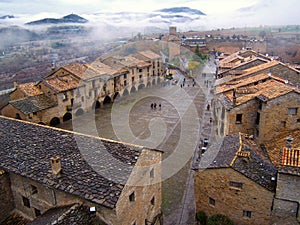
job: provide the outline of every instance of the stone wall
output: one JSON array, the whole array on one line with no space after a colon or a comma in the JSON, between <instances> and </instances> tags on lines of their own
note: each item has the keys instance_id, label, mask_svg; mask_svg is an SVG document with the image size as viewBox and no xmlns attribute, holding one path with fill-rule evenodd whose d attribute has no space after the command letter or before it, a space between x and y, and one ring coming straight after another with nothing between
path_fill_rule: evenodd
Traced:
<instances>
[{"instance_id":1,"label":"stone wall","mask_svg":"<svg viewBox=\"0 0 300 225\"><path fill-rule=\"evenodd\" d=\"M202 171L198 170L195 171L195 183L194 187L196 207L196 212L201 211L201 210L206 212L208 216L220 213L228 216L236 225L259 224L268 224L271 218L271 210L274 193L268 190L234 170L230 168L222 168L218 169L207 169ZM242 188L239 188L230 186L230 181L242 183ZM244 211L252 212L250 217L244 216Z\"/></svg>"},{"instance_id":2,"label":"stone wall","mask_svg":"<svg viewBox=\"0 0 300 225\"><path fill-rule=\"evenodd\" d=\"M226 133L225 132L226 135L230 134L234 134L240 132L248 134L254 134L254 128L256 116L256 113L258 108L258 104L255 100L251 100L230 110L231 111L227 111L227 116L224 117L228 120L228 121L224 123L228 124L228 129ZM237 113L238 114L242 114L242 119L241 123L236 122Z\"/></svg>"},{"instance_id":3,"label":"stone wall","mask_svg":"<svg viewBox=\"0 0 300 225\"><path fill-rule=\"evenodd\" d=\"M82 203L88 207L95 206L97 211L97 215L100 219L108 224L117 224L116 221L117 221L115 212L112 210L104 207L97 204L86 201L79 197L65 192L59 191L43 185L28 178L25 178L12 173L10 173L11 183L11 188L13 195L15 207L16 210L22 212L22 214L27 216L27 218L32 220L37 217L35 209L43 213L52 208L62 206L70 205L76 203L82 204ZM29 207L24 205L23 197L28 198L30 206ZM34 186L37 189L34 192Z\"/></svg>"},{"instance_id":4,"label":"stone wall","mask_svg":"<svg viewBox=\"0 0 300 225\"><path fill-rule=\"evenodd\" d=\"M266 103L263 103L261 110L257 110L260 114L259 135L258 139L260 143L272 140L275 137L283 133L297 129L300 129L300 94L293 92L277 98ZM298 108L296 115L288 115L288 108Z\"/></svg>"},{"instance_id":5,"label":"stone wall","mask_svg":"<svg viewBox=\"0 0 300 225\"><path fill-rule=\"evenodd\" d=\"M0 170L0 223L8 217L13 209L14 209L14 205L13 196L10 187L10 180L8 174L5 172Z\"/></svg>"},{"instance_id":6,"label":"stone wall","mask_svg":"<svg viewBox=\"0 0 300 225\"><path fill-rule=\"evenodd\" d=\"M300 201L300 193L299 191L300 177L295 175L288 174L284 174L279 172L277 178L276 199L274 206L274 210L278 213L282 213L286 215L291 215L295 217L298 216L298 220L300 223L300 211L299 207Z\"/></svg>"},{"instance_id":7,"label":"stone wall","mask_svg":"<svg viewBox=\"0 0 300 225\"><path fill-rule=\"evenodd\" d=\"M161 179L161 152L149 150L143 150L124 189L123 190L116 208L119 220L117 224L122 224L126 225L135 223L138 224L145 224L146 219L149 222L153 222L154 218L161 213L162 194ZM134 200L132 200L132 195L134 195Z\"/></svg>"}]
</instances>

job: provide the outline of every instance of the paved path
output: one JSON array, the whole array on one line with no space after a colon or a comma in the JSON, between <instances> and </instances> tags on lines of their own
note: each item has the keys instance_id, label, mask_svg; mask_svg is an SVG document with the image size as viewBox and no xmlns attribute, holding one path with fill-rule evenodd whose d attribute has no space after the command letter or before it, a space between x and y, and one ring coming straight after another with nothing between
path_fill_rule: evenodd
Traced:
<instances>
[{"instance_id":1,"label":"paved path","mask_svg":"<svg viewBox=\"0 0 300 225\"><path fill-rule=\"evenodd\" d=\"M73 120L60 125L60 127L71 130L75 128L76 131L94 135L95 133L102 137L119 140L131 143L141 144L147 147L162 149L165 153L163 155L163 172L164 178L163 185L163 202L164 224L195 224L195 212L193 176L193 170L190 169L193 163L195 153L194 149L198 149L199 141L205 137L209 137L210 131L210 127L208 122L210 117L210 112L205 111L206 104L210 101L209 88L210 84L206 83L209 77L203 77L200 75L196 80L196 84L193 88L193 81L186 78L185 86L181 88L179 83L183 81L183 76L177 73L180 82L176 85L170 85L163 87L145 89L134 94L121 98L112 106L107 106L94 112L85 114ZM157 108L156 110L151 109L150 105L155 102L157 103ZM173 156L176 160L167 160ZM162 108L158 108L158 104L162 104Z\"/></svg>"}]
</instances>

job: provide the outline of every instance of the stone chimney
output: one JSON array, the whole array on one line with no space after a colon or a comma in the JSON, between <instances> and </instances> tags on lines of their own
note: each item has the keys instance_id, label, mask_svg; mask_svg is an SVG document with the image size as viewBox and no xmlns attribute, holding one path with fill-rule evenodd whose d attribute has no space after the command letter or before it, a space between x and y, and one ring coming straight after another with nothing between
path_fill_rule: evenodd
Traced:
<instances>
[{"instance_id":1,"label":"stone chimney","mask_svg":"<svg viewBox=\"0 0 300 225\"><path fill-rule=\"evenodd\" d=\"M59 175L61 172L61 160L59 156L53 156L55 157L51 157L50 162L50 163L52 170L53 175Z\"/></svg>"},{"instance_id":2,"label":"stone chimney","mask_svg":"<svg viewBox=\"0 0 300 225\"><path fill-rule=\"evenodd\" d=\"M236 104L236 91L237 90L233 89L233 100L232 101L234 107Z\"/></svg>"},{"instance_id":3,"label":"stone chimney","mask_svg":"<svg viewBox=\"0 0 300 225\"><path fill-rule=\"evenodd\" d=\"M13 85L14 83L14 88L17 88L18 86L18 85L17 81L14 81Z\"/></svg>"},{"instance_id":4,"label":"stone chimney","mask_svg":"<svg viewBox=\"0 0 300 225\"><path fill-rule=\"evenodd\" d=\"M293 140L294 138L292 136L288 136L287 138L286 136L286 147L290 149L292 148Z\"/></svg>"}]
</instances>

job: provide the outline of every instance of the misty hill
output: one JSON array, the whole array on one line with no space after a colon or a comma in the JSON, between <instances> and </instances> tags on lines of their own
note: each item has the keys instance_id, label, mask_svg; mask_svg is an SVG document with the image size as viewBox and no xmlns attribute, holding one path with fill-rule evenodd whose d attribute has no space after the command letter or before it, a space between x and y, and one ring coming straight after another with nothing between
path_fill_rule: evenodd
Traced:
<instances>
[{"instance_id":1,"label":"misty hill","mask_svg":"<svg viewBox=\"0 0 300 225\"><path fill-rule=\"evenodd\" d=\"M191 14L202 15L206 15L205 13L201 12L202 11L196 9L192 9L188 7L174 7L172 8L167 8L159 10L156 12L172 13L176 14L177 13L184 13Z\"/></svg>"},{"instance_id":2,"label":"misty hill","mask_svg":"<svg viewBox=\"0 0 300 225\"><path fill-rule=\"evenodd\" d=\"M15 26L10 27L0 28L0 41L1 39L0 48L5 47L16 44L17 43L29 41L39 40L40 38L40 36L36 33L32 31Z\"/></svg>"},{"instance_id":3,"label":"misty hill","mask_svg":"<svg viewBox=\"0 0 300 225\"><path fill-rule=\"evenodd\" d=\"M70 23L87 23L88 21L86 19L75 14L71 14L59 19L51 18L47 18L39 20L26 23L26 25L36 25L53 24Z\"/></svg>"},{"instance_id":4,"label":"misty hill","mask_svg":"<svg viewBox=\"0 0 300 225\"><path fill-rule=\"evenodd\" d=\"M1 16L0 19L9 19L16 18L12 15L3 15L5 16Z\"/></svg>"}]
</instances>

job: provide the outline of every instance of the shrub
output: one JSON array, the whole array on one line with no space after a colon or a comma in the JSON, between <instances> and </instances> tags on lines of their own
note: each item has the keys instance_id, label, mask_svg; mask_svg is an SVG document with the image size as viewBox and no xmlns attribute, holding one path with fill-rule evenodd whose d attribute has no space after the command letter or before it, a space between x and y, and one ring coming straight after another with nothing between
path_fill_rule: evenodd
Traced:
<instances>
[{"instance_id":1,"label":"shrub","mask_svg":"<svg viewBox=\"0 0 300 225\"><path fill-rule=\"evenodd\" d=\"M234 225L232 221L226 216L221 214L216 214L212 216L208 219L208 221L207 225Z\"/></svg>"},{"instance_id":2,"label":"shrub","mask_svg":"<svg viewBox=\"0 0 300 225\"><path fill-rule=\"evenodd\" d=\"M207 218L208 218L205 212L204 211L200 211L196 213L196 219L200 224L201 225L206 225L207 223Z\"/></svg>"}]
</instances>

